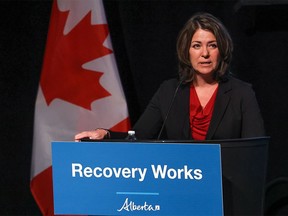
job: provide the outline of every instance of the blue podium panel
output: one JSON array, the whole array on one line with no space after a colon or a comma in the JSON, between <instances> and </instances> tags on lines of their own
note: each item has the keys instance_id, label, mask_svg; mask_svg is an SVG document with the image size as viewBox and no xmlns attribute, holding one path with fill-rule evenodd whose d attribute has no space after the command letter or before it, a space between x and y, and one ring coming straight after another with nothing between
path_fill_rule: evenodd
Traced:
<instances>
[{"instance_id":1,"label":"blue podium panel","mask_svg":"<svg viewBox=\"0 0 288 216\"><path fill-rule=\"evenodd\" d=\"M147 143L143 142L52 142L52 156L54 203L55 214L122 215L194 215L212 216L223 215L221 167L220 145L216 144Z\"/></svg>"}]
</instances>

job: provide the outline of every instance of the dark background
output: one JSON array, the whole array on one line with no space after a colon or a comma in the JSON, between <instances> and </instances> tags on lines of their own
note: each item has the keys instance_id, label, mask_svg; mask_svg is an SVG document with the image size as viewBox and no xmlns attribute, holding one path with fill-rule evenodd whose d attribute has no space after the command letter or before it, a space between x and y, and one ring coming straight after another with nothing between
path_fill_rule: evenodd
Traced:
<instances>
[{"instance_id":1,"label":"dark background","mask_svg":"<svg viewBox=\"0 0 288 216\"><path fill-rule=\"evenodd\" d=\"M285 208L282 206L288 203L287 181L288 175L288 141L287 137L288 123L287 79L288 67L288 2L282 1L262 1L245 1L229 0L224 1L162 0L158 1L106 0L104 3L115 54L128 104L131 121L135 122L162 81L177 75L177 63L175 46L178 33L186 21L197 11L207 11L220 18L229 30L233 39L235 47L232 65L232 72L241 79L253 84L263 116L267 133L271 138L269 149L269 157L267 175L267 186L274 182L279 183L269 191L265 208L284 215ZM41 215L30 192L30 165L32 145L34 106L40 75L48 28L52 2L47 0L38 1L34 0L16 1L0 0L0 132L1 136L0 147L0 215ZM284 197L281 201L274 205L274 201Z\"/></svg>"}]
</instances>

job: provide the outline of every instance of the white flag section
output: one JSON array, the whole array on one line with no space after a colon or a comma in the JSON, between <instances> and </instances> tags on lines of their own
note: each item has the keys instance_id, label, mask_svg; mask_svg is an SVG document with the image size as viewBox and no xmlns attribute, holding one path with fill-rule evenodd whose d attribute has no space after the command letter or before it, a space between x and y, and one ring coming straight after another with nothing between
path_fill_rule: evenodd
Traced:
<instances>
[{"instance_id":1,"label":"white flag section","mask_svg":"<svg viewBox=\"0 0 288 216\"><path fill-rule=\"evenodd\" d=\"M99 127L111 129L112 128L121 131L128 131L129 125L128 111L113 52L103 5L102 0L59 0L53 2L51 17L39 88L35 106L34 131L33 148L31 170L31 191L43 215L54 215L53 206L52 172L51 165L51 141L70 141L74 139L74 135L79 132L92 129Z\"/></svg>"}]
</instances>

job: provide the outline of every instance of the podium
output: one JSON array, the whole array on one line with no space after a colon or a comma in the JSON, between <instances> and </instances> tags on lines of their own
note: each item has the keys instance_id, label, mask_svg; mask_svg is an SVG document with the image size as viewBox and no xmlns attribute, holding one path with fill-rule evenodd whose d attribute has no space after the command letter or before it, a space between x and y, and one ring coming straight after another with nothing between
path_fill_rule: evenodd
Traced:
<instances>
[{"instance_id":1,"label":"podium","mask_svg":"<svg viewBox=\"0 0 288 216\"><path fill-rule=\"evenodd\" d=\"M244 216L264 215L264 206L266 177L268 154L268 148L270 137L256 137L254 138L225 140L209 141L205 141L205 143L219 143L221 147L222 174L223 192L224 215L233 215L237 216L239 215Z\"/></svg>"},{"instance_id":2,"label":"podium","mask_svg":"<svg viewBox=\"0 0 288 216\"><path fill-rule=\"evenodd\" d=\"M79 143L71 142L52 142L52 160L55 214L62 214L118 215L246 215L263 215L264 190L266 169L268 137L250 139L206 141L202 142L180 141L143 141L131 142L116 140L112 141L84 142Z\"/></svg>"},{"instance_id":3,"label":"podium","mask_svg":"<svg viewBox=\"0 0 288 216\"><path fill-rule=\"evenodd\" d=\"M266 178L268 151L269 137L263 137L261 138L221 141L223 184L224 210L226 215L264 215L264 202Z\"/></svg>"}]
</instances>

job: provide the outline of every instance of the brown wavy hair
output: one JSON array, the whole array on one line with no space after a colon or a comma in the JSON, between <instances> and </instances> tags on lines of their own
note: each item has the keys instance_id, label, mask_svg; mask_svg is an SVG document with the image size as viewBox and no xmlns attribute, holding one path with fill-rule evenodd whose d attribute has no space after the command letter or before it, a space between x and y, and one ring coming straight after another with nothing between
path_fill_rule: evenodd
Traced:
<instances>
[{"instance_id":1,"label":"brown wavy hair","mask_svg":"<svg viewBox=\"0 0 288 216\"><path fill-rule=\"evenodd\" d=\"M197 13L188 20L180 32L178 37L177 44L177 54L179 62L179 78L186 83L191 82L194 78L195 71L191 64L189 56L189 51L191 44L191 40L195 32L199 29L201 29L209 31L215 35L220 55L220 61L218 67L214 73L215 79L219 81L225 77L228 73L228 69L232 58L233 44L231 37L226 28L219 19L208 13Z\"/></svg>"}]
</instances>

